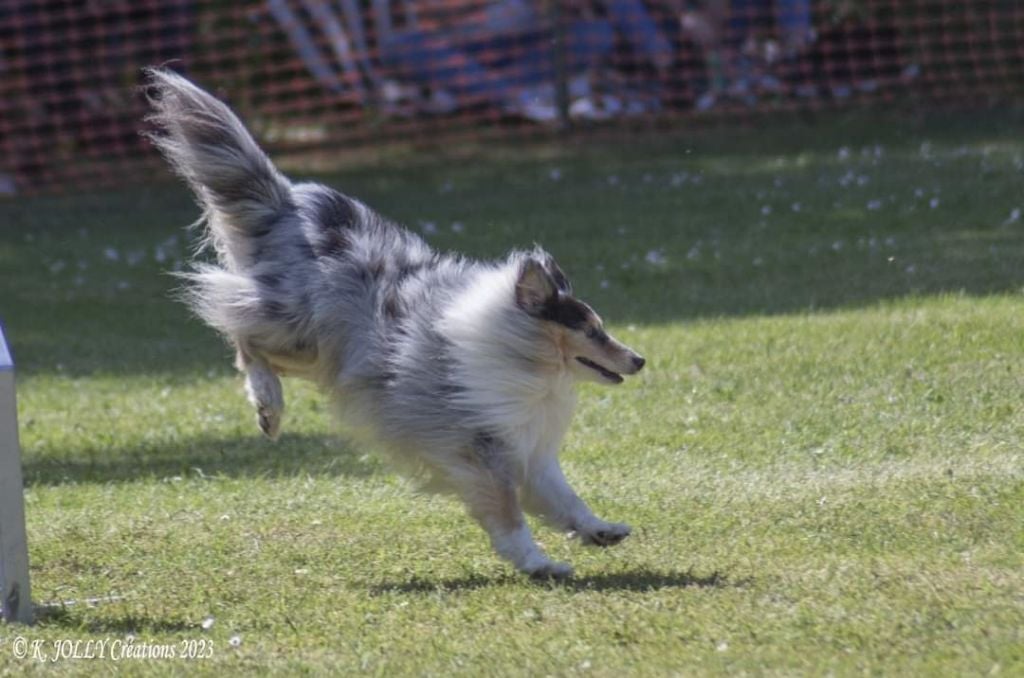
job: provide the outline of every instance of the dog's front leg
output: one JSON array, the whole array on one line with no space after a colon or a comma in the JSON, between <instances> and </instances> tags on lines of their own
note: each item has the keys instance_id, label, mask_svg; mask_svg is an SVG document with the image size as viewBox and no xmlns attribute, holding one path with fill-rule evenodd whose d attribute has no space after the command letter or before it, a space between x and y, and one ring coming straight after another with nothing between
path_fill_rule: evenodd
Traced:
<instances>
[{"instance_id":1,"label":"dog's front leg","mask_svg":"<svg viewBox=\"0 0 1024 678\"><path fill-rule=\"evenodd\" d=\"M631 534L630 525L618 523L611 523L598 518L568 484L555 454L546 454L533 462L523 487L523 499L526 510L540 517L557 529L576 532L583 544L602 546L615 545Z\"/></svg>"},{"instance_id":2,"label":"dog's front leg","mask_svg":"<svg viewBox=\"0 0 1024 678\"><path fill-rule=\"evenodd\" d=\"M568 564L552 561L535 542L520 506L513 473L504 465L486 457L481 459L479 450L475 460L454 470L452 478L470 514L487 532L495 551L519 570L536 578L561 579L571 576L573 570Z\"/></svg>"}]
</instances>

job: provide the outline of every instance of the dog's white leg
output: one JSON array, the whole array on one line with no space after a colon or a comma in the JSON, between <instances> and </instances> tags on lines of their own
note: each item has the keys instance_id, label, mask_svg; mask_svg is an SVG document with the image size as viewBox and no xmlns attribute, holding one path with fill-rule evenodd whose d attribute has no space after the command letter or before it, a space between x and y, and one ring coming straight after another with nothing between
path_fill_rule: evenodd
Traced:
<instances>
[{"instance_id":1,"label":"dog's white leg","mask_svg":"<svg viewBox=\"0 0 1024 678\"><path fill-rule=\"evenodd\" d=\"M236 366L246 374L245 385L246 392L249 402L257 409L257 424L265 436L275 441L279 434L284 407L282 386L278 377L264 360L239 349L237 354Z\"/></svg>"},{"instance_id":2,"label":"dog's white leg","mask_svg":"<svg viewBox=\"0 0 1024 678\"><path fill-rule=\"evenodd\" d=\"M532 463L523 486L523 502L527 511L540 517L557 529L575 532L584 545L609 546L617 544L631 534L631 527L625 524L608 522L596 517L583 500L579 498L567 481L561 469L556 455L550 454L535 459Z\"/></svg>"},{"instance_id":3,"label":"dog's white leg","mask_svg":"<svg viewBox=\"0 0 1024 678\"><path fill-rule=\"evenodd\" d=\"M552 579L563 579L572 575L572 569L568 564L552 561L535 542L520 507L515 486L510 477L499 471L477 467L468 473L460 473L458 484L459 492L471 516L487 531L494 549L500 556L509 561L519 570L535 578Z\"/></svg>"}]
</instances>

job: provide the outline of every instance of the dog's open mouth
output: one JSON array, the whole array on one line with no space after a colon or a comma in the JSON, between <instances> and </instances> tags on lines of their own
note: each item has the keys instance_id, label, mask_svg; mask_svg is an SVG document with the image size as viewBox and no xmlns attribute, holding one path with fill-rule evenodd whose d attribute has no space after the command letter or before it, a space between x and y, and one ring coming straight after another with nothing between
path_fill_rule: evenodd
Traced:
<instances>
[{"instance_id":1,"label":"dog's open mouth","mask_svg":"<svg viewBox=\"0 0 1024 678\"><path fill-rule=\"evenodd\" d=\"M623 382L623 377L617 373L607 369L593 361L581 356L577 356L575 359L582 364L602 375L606 379L614 383L619 383Z\"/></svg>"}]
</instances>

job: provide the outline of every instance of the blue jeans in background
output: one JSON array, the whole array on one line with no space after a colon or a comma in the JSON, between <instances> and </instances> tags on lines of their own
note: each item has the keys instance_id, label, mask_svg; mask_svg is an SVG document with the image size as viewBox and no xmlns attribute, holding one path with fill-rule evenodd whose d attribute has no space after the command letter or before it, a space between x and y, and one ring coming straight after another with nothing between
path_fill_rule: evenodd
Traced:
<instances>
[{"instance_id":1,"label":"blue jeans in background","mask_svg":"<svg viewBox=\"0 0 1024 678\"><path fill-rule=\"evenodd\" d=\"M464 102L475 101L503 104L514 100L521 89L553 82L556 74L554 39L551 31L539 31L513 36L500 36L459 44L452 44L443 33L430 33L419 31L398 32L382 48L383 62L405 78L422 85L445 90ZM611 24L605 21L576 21L568 25L565 32L566 67L569 75L577 74L600 63L613 50L614 32Z\"/></svg>"}]
</instances>

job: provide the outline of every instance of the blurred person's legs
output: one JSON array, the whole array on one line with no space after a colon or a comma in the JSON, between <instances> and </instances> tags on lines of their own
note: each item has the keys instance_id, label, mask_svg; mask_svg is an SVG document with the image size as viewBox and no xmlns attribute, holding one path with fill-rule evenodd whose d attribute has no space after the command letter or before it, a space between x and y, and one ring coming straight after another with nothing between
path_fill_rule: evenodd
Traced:
<instances>
[{"instance_id":1,"label":"blurred person's legs","mask_svg":"<svg viewBox=\"0 0 1024 678\"><path fill-rule=\"evenodd\" d=\"M812 37L812 10L810 0L775 0L775 9L776 21L785 56L791 56L806 46Z\"/></svg>"},{"instance_id":2,"label":"blurred person's legs","mask_svg":"<svg viewBox=\"0 0 1024 678\"><path fill-rule=\"evenodd\" d=\"M557 113L554 101L554 83L557 76L556 57L550 30L514 36L497 36L455 48L444 35L411 31L397 34L383 48L384 61L400 77L451 95L459 106L496 105L508 112L519 113L538 121L553 120ZM565 28L566 76L575 76L599 65L612 50L614 35L610 24L600 21L578 21Z\"/></svg>"},{"instance_id":3,"label":"blurred person's legs","mask_svg":"<svg viewBox=\"0 0 1024 678\"><path fill-rule=\"evenodd\" d=\"M673 46L641 0L606 0L605 4L611 26L629 45L634 59L650 63L660 72L668 71L673 61Z\"/></svg>"},{"instance_id":4,"label":"blurred person's legs","mask_svg":"<svg viewBox=\"0 0 1024 678\"><path fill-rule=\"evenodd\" d=\"M500 75L489 70L476 61L469 52L453 47L445 36L417 31L405 31L394 34L390 40L382 45L382 62L394 71L398 77L454 98L454 106L469 107L485 104L497 104L501 102L503 93L511 87Z\"/></svg>"}]
</instances>

